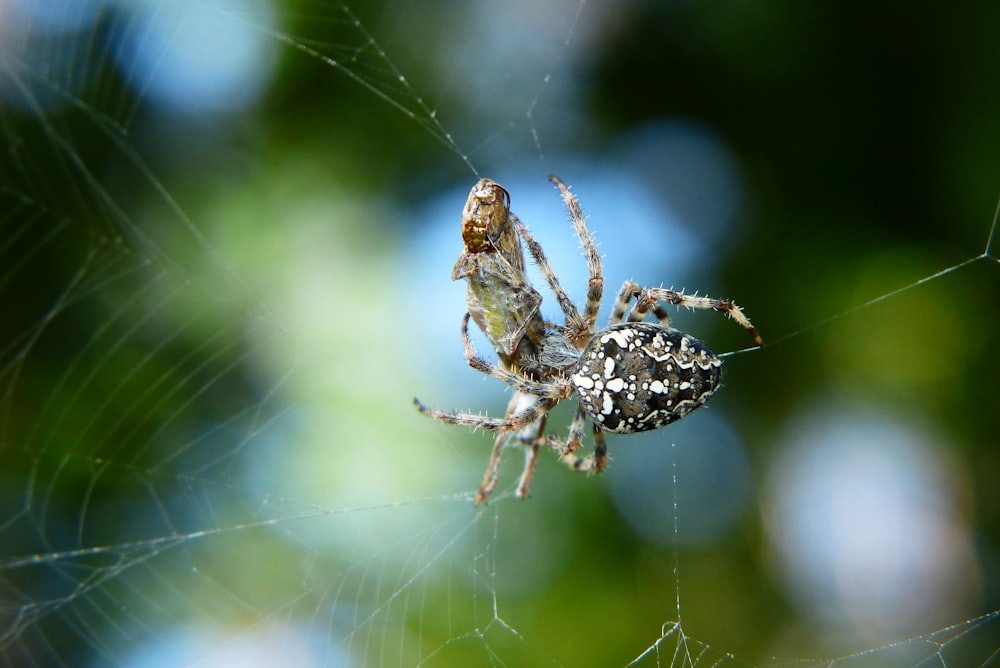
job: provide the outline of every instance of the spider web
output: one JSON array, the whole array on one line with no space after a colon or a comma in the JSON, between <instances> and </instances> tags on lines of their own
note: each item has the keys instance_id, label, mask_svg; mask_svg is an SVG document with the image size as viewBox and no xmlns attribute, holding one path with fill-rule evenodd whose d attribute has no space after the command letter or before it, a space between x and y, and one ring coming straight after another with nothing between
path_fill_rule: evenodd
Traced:
<instances>
[{"instance_id":1,"label":"spider web","mask_svg":"<svg viewBox=\"0 0 1000 668\"><path fill-rule=\"evenodd\" d=\"M0 660L5 665L714 665L981 666L1000 662L996 405L998 272L996 195L995 9L915 10L907 16L822 2L805 8L572 1L516 5L260 0L245 3L0 0ZM488 456L491 438L428 421L411 408L414 393L432 405L503 413L505 389L465 367L459 337L465 286L449 281L464 196L478 174L502 182L577 303L587 275L549 171L573 186L605 254L605 318L615 290L626 279L736 299L759 328L768 347L745 355L745 332L713 314L679 312L674 323L728 354L726 387L709 407L656 434L608 439L613 463L600 479L575 475L544 452L527 502L512 498L518 453L508 452L499 491L484 508L470 502ZM553 431L566 429L565 405L549 421Z\"/></svg>"}]
</instances>

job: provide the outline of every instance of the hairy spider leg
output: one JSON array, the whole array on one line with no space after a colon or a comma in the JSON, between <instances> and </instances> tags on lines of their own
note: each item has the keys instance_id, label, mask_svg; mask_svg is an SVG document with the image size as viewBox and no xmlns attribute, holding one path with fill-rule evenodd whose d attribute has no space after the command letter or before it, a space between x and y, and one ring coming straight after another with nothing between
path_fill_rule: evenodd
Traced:
<instances>
[{"instance_id":1,"label":"hairy spider leg","mask_svg":"<svg viewBox=\"0 0 1000 668\"><path fill-rule=\"evenodd\" d=\"M631 281L625 281L621 287L614 303L609 320L609 326L619 324L625 320L626 314L631 318L633 314L629 313L632 298L637 298L641 292L641 288L635 283Z\"/></svg>"},{"instance_id":2,"label":"hairy spider leg","mask_svg":"<svg viewBox=\"0 0 1000 668\"><path fill-rule=\"evenodd\" d=\"M487 415L444 411L426 406L420 402L418 398L414 398L414 404L420 412L432 418L446 423L484 429L488 431L506 432L520 430L547 414L561 399L554 397L539 397L535 404L506 418L492 418Z\"/></svg>"},{"instance_id":3,"label":"hairy spider leg","mask_svg":"<svg viewBox=\"0 0 1000 668\"><path fill-rule=\"evenodd\" d=\"M539 443L556 450L562 460L575 469L580 468L575 462L579 459L573 455L579 448L582 442L583 433L586 426L586 414L579 402L570 425L568 436L565 441L555 436L549 435L539 439Z\"/></svg>"},{"instance_id":4,"label":"hairy spider leg","mask_svg":"<svg viewBox=\"0 0 1000 668\"><path fill-rule=\"evenodd\" d=\"M595 330L595 324L603 293L603 277L600 257L592 236L586 226L585 217L578 202L566 186L557 177L549 176L550 180L558 186L571 217L577 235L587 261L589 274L587 297L583 317L560 283L540 245L516 216L511 212L511 217L535 262L556 298L565 316L566 328L575 344L585 344L586 340Z\"/></svg>"},{"instance_id":5,"label":"hairy spider leg","mask_svg":"<svg viewBox=\"0 0 1000 668\"><path fill-rule=\"evenodd\" d=\"M632 281L625 281L619 291L609 319L609 327L624 322L627 313L629 322L642 322L649 311L634 309L629 311L630 303L633 298L637 298L642 292L642 288ZM670 316L666 308L655 301L651 309L662 327L670 327Z\"/></svg>"},{"instance_id":6,"label":"hairy spider leg","mask_svg":"<svg viewBox=\"0 0 1000 668\"><path fill-rule=\"evenodd\" d=\"M658 319L660 325L664 327L670 327L670 315L666 308L656 302L651 310L656 318Z\"/></svg>"},{"instance_id":7,"label":"hairy spider leg","mask_svg":"<svg viewBox=\"0 0 1000 668\"><path fill-rule=\"evenodd\" d=\"M541 444L543 440L541 436L548 416L544 414L536 423L522 430L520 439L525 451L525 463L516 490L516 496L521 499L526 498L534 473ZM528 434L529 429L534 429L534 434Z\"/></svg>"},{"instance_id":8,"label":"hairy spider leg","mask_svg":"<svg viewBox=\"0 0 1000 668\"><path fill-rule=\"evenodd\" d=\"M537 402L537 397L544 395L552 390L552 386L531 381L502 367L490 364L476 354L468 334L469 313L463 319L462 334L467 360L471 367L500 379L517 387L507 408L506 417L510 418L519 412L529 399L532 403ZM537 461L541 436L543 432L547 414L542 414L536 421L522 428L519 439L525 447L525 463L517 489L518 498L524 498L527 494ZM476 504L482 503L494 490L498 482L503 450L516 435L514 432L501 432L497 434L491 456L480 487L476 496ZM525 434L530 429L533 433Z\"/></svg>"},{"instance_id":9,"label":"hairy spider leg","mask_svg":"<svg viewBox=\"0 0 1000 668\"><path fill-rule=\"evenodd\" d=\"M537 461L541 436L546 420L547 414L543 414L537 420L523 428L520 432L507 431L498 433L495 439L494 446L475 501L477 505L484 502L494 490L499 480L499 471L503 451L516 436L525 447L525 465L517 489L517 497L522 498L526 497ZM508 405L506 416L509 418L525 409L527 401L536 402L537 398L525 393L516 391Z\"/></svg>"},{"instance_id":10,"label":"hairy spider leg","mask_svg":"<svg viewBox=\"0 0 1000 668\"><path fill-rule=\"evenodd\" d=\"M598 425L593 424L594 452L592 456L586 458L574 467L576 469L597 473L602 471L607 464L608 460L606 443L603 430Z\"/></svg>"},{"instance_id":11,"label":"hairy spider leg","mask_svg":"<svg viewBox=\"0 0 1000 668\"><path fill-rule=\"evenodd\" d=\"M516 491L516 496L521 499L526 499L536 466L540 448L539 439L535 438L531 443L525 445L525 465L518 483ZM540 427L539 433L542 431ZM544 423L544 416L542 420Z\"/></svg>"},{"instance_id":12,"label":"hairy spider leg","mask_svg":"<svg viewBox=\"0 0 1000 668\"><path fill-rule=\"evenodd\" d=\"M568 437L565 441L552 435L540 436L532 440L522 438L523 443L537 447L541 445L554 449L559 455L561 460L573 470L596 473L601 471L607 464L607 450L603 429L593 424L594 442L594 451L592 455L585 457L580 457L575 454L581 445L584 431L587 423L587 416L582 406L578 402L575 414L570 426ZM522 498L527 494L527 487L519 485L518 496Z\"/></svg>"},{"instance_id":13,"label":"hairy spider leg","mask_svg":"<svg viewBox=\"0 0 1000 668\"><path fill-rule=\"evenodd\" d=\"M719 311L736 322L748 331L758 346L763 346L763 341L740 307L734 304L732 300L686 295L682 291L660 288L642 288L632 281L625 281L619 291L609 321L609 326L624 322L641 322L651 310L662 326L669 327L670 321L669 313L660 303L661 301L687 308ZM633 298L636 302L629 308Z\"/></svg>"},{"instance_id":14,"label":"hairy spider leg","mask_svg":"<svg viewBox=\"0 0 1000 668\"><path fill-rule=\"evenodd\" d=\"M563 399L569 396L572 392L569 382L560 378L559 382L553 382L543 383L534 381L527 377L491 363L478 355L472 345L468 332L468 325L470 316L467 312L463 318L462 335L468 364L476 370L499 379L512 386L519 391L540 397L549 397L559 399Z\"/></svg>"},{"instance_id":15,"label":"hairy spider leg","mask_svg":"<svg viewBox=\"0 0 1000 668\"><path fill-rule=\"evenodd\" d=\"M645 288L638 298L634 310L640 311L644 313L655 307L658 301L664 301L674 305L695 309L713 310L722 313L747 330L757 345L762 347L764 343L758 333L749 320L743 313L742 309L729 299L717 299L692 295L685 295L682 291L660 288Z\"/></svg>"},{"instance_id":16,"label":"hairy spider leg","mask_svg":"<svg viewBox=\"0 0 1000 668\"><path fill-rule=\"evenodd\" d=\"M516 494L520 498L526 498L537 462L539 447L543 444L557 450L563 461L575 470L598 472L604 468L607 462L607 450L603 432L598 426L594 426L595 450L592 456L581 458L574 455L581 443L586 423L586 415L579 403L571 425L568 439L564 442L554 437L542 437L548 409L541 413L534 423L525 424L520 431L534 428L534 434L521 434L518 438L525 447L525 466L519 481ZM469 314L463 320L462 333L467 359L471 367L515 386L516 390L508 406L506 419L512 420L522 417L525 411L535 410L544 399L554 399L556 403L570 394L569 386L561 381L557 383L537 383L486 361L476 354L468 333ZM503 450L515 435L512 431L502 430L496 437L489 462L476 498L477 503L483 502L494 490L498 482ZM448 414L449 418L476 418L476 425L488 429L492 428L479 421L485 416L464 416L460 414ZM533 403L524 406L527 398Z\"/></svg>"},{"instance_id":17,"label":"hairy spider leg","mask_svg":"<svg viewBox=\"0 0 1000 668\"><path fill-rule=\"evenodd\" d=\"M478 356L471 342L468 331L469 316L467 312L462 321L462 336L468 363L472 368L501 380L515 388L515 392L509 404L505 418L501 420L482 415L442 411L428 408L414 398L414 403L421 412L435 419L452 424L460 424L499 432L495 440L493 451L476 498L477 503L484 501L494 489L497 483L503 448L516 436L527 448L525 467L518 486L518 496L525 496L536 465L539 446L544 440L541 436L547 414L553 407L572 393L570 382L559 376L557 382L541 383L491 363ZM518 435L514 432L530 430L534 432Z\"/></svg>"},{"instance_id":18,"label":"hairy spider leg","mask_svg":"<svg viewBox=\"0 0 1000 668\"><path fill-rule=\"evenodd\" d=\"M601 259L592 235L586 225L586 218L577 199L566 185L556 176L550 175L549 180L557 186L561 194L571 218L584 255L587 262L589 274L587 296L583 317L588 332L594 331L599 310L603 296L604 281L602 271Z\"/></svg>"},{"instance_id":19,"label":"hairy spider leg","mask_svg":"<svg viewBox=\"0 0 1000 668\"><path fill-rule=\"evenodd\" d=\"M578 403L575 415L571 424L568 440L564 443L560 443L554 439L552 445L560 451L562 461L574 470L596 473L601 471L607 465L607 450L603 430L596 425L592 425L594 441L594 451L590 456L580 457L575 454L581 444L584 430L587 422L587 417L582 405Z\"/></svg>"},{"instance_id":20,"label":"hairy spider leg","mask_svg":"<svg viewBox=\"0 0 1000 668\"><path fill-rule=\"evenodd\" d=\"M535 262L549 285L556 299L565 315L566 327L572 329L577 329L583 327L584 323L577 309L560 283L553 269L547 259L539 243L533 237L517 216L511 213L511 217Z\"/></svg>"}]
</instances>

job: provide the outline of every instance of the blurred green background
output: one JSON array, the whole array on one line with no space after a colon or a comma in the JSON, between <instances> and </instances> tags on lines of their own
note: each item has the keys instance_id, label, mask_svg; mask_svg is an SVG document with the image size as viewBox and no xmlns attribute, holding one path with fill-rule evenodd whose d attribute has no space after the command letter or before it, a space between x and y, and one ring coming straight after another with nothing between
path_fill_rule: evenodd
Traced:
<instances>
[{"instance_id":1,"label":"blurred green background","mask_svg":"<svg viewBox=\"0 0 1000 668\"><path fill-rule=\"evenodd\" d=\"M934 275L986 253L999 189L997 4L589 2L516 3L286 1L149 3L0 0L0 630L0 661L7 665L247 663L301 665L622 665L643 653L680 617L701 663L840 656L851 665L982 664L1000 645L998 392L1000 273L995 252L938 277ZM480 174L502 182L576 300L583 298L586 271L549 172L572 184L605 254L605 310L624 279L732 298L745 308L769 346L728 358L726 387L706 410L646 437L609 437L612 467L599 479L574 474L543 452L529 501L511 498L520 453L508 452L499 494L483 509L470 503L492 445L490 436L430 422L411 409L414 394L432 406L503 413L506 389L465 367L459 334L465 290L450 280L465 195ZM714 314L681 312L674 321L723 352L747 347L746 333ZM697 662L672 650L675 634L642 664ZM565 431L572 409L563 405L549 424L554 434ZM849 659L849 653L889 644L891 649Z\"/></svg>"}]
</instances>

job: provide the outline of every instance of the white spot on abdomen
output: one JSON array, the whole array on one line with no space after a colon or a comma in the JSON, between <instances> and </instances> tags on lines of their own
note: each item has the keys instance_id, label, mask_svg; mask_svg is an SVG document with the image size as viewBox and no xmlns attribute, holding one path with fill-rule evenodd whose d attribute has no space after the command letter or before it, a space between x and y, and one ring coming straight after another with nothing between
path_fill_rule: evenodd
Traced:
<instances>
[{"instance_id":1,"label":"white spot on abdomen","mask_svg":"<svg viewBox=\"0 0 1000 668\"><path fill-rule=\"evenodd\" d=\"M614 340L622 349L628 349L631 332L626 329L624 330L618 330L606 333L601 339L601 344L605 344L610 340Z\"/></svg>"}]
</instances>

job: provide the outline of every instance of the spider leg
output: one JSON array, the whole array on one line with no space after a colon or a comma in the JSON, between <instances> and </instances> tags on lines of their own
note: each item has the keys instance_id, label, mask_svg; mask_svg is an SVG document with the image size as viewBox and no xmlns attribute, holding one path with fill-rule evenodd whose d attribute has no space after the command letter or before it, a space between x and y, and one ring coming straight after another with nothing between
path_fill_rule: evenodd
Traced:
<instances>
[{"instance_id":1,"label":"spider leg","mask_svg":"<svg viewBox=\"0 0 1000 668\"><path fill-rule=\"evenodd\" d=\"M664 327L670 327L670 315L666 308L657 303L651 309L658 320L660 325ZM631 322L635 317L634 312L630 318ZM642 318L634 320L634 321L638 321Z\"/></svg>"},{"instance_id":2,"label":"spider leg","mask_svg":"<svg viewBox=\"0 0 1000 668\"><path fill-rule=\"evenodd\" d=\"M592 236L587 227L584 215L578 201L561 180L554 176L549 176L550 180L558 187L565 203L587 261L589 274L587 297L582 318L577 307L569 298L548 261L540 245L516 216L511 214L510 218L517 228L529 251L550 287L565 315L566 328L571 332L571 338L578 340L593 332L603 293L604 282L600 257Z\"/></svg>"},{"instance_id":3,"label":"spider leg","mask_svg":"<svg viewBox=\"0 0 1000 668\"><path fill-rule=\"evenodd\" d=\"M594 453L594 472L599 472L604 469L608 461L607 448L604 435L604 430L594 424L594 438L595 442Z\"/></svg>"},{"instance_id":4,"label":"spider leg","mask_svg":"<svg viewBox=\"0 0 1000 668\"><path fill-rule=\"evenodd\" d=\"M578 404L577 410L571 423L568 437L566 441L550 436L538 439L538 443L551 447L559 453L561 460L574 470L595 473L600 472L606 465L608 460L606 443L604 437L604 430L594 425L593 427L594 441L595 442L593 455L586 457L579 457L574 454L580 447L586 423L586 414L582 406Z\"/></svg>"},{"instance_id":5,"label":"spider leg","mask_svg":"<svg viewBox=\"0 0 1000 668\"><path fill-rule=\"evenodd\" d=\"M623 322L626 315L629 311L631 300L638 297L642 290L637 284L631 281L625 281L621 287L614 303L609 321L609 325L619 324Z\"/></svg>"},{"instance_id":6,"label":"spider leg","mask_svg":"<svg viewBox=\"0 0 1000 668\"><path fill-rule=\"evenodd\" d=\"M559 377L554 378L552 382L542 383L534 381L527 377L491 363L484 359L479 357L472 345L468 332L468 326L470 315L466 313L463 320L462 329L462 334L467 360L471 367L481 372L499 379L510 385L519 391L541 397L546 397L560 399L566 398L572 391L568 381Z\"/></svg>"},{"instance_id":7,"label":"spider leg","mask_svg":"<svg viewBox=\"0 0 1000 668\"><path fill-rule=\"evenodd\" d=\"M758 346L764 346L763 341L747 317L743 314L742 309L730 300L686 295L681 291L661 288L646 288L638 298L633 313L640 310L643 314L653 308L657 301L661 300L676 305L696 309L713 310L724 314L748 331Z\"/></svg>"},{"instance_id":8,"label":"spider leg","mask_svg":"<svg viewBox=\"0 0 1000 668\"><path fill-rule=\"evenodd\" d=\"M574 331L580 331L585 328L585 324L577 309L560 283L555 273L547 259L539 243L533 238L528 230L512 212L511 217L535 262L545 278L565 315L566 327Z\"/></svg>"},{"instance_id":9,"label":"spider leg","mask_svg":"<svg viewBox=\"0 0 1000 668\"><path fill-rule=\"evenodd\" d=\"M536 465L540 447L537 440L530 445L526 446L525 455L525 466L519 481L516 492L517 497L523 499L527 497L529 488L532 480Z\"/></svg>"},{"instance_id":10,"label":"spider leg","mask_svg":"<svg viewBox=\"0 0 1000 668\"><path fill-rule=\"evenodd\" d=\"M652 305L643 309L639 308L640 304L638 300L636 305L630 313L627 319L628 322L643 322L649 311L652 311L661 326L670 327L670 315L666 308L659 303L654 301Z\"/></svg>"},{"instance_id":11,"label":"spider leg","mask_svg":"<svg viewBox=\"0 0 1000 668\"><path fill-rule=\"evenodd\" d=\"M494 490L498 482L502 451L515 437L527 447L525 466L518 487L518 496L525 497L534 471L546 415L551 409L572 392L569 382L559 376L547 383L540 383L502 367L490 363L478 356L472 345L468 332L469 313L463 318L462 333L467 359L471 367L501 380L515 388L504 419L498 419L483 415L443 411L424 406L417 398L413 401L421 412L434 419L447 423L464 425L498 432L487 468L476 496L476 503L482 503Z\"/></svg>"},{"instance_id":12,"label":"spider leg","mask_svg":"<svg viewBox=\"0 0 1000 668\"><path fill-rule=\"evenodd\" d=\"M512 436L512 432L502 432L497 434L488 464L481 483L480 487L477 492L475 500L476 505L485 502L486 498L493 492L497 484L499 476L499 468L501 461L502 451Z\"/></svg>"},{"instance_id":13,"label":"spider leg","mask_svg":"<svg viewBox=\"0 0 1000 668\"><path fill-rule=\"evenodd\" d=\"M573 451L564 452L561 457L564 462L574 470L592 473L599 473L606 467L608 460L606 443L603 430L595 425L593 426L594 443L594 453L587 457L579 457L575 455Z\"/></svg>"},{"instance_id":14,"label":"spider leg","mask_svg":"<svg viewBox=\"0 0 1000 668\"><path fill-rule=\"evenodd\" d=\"M532 405L519 412L504 418L492 418L486 415L444 411L427 407L414 397L414 404L420 412L434 419L442 422L484 429L490 431L505 432L516 431L529 425L548 413L561 400L553 397L539 397Z\"/></svg>"},{"instance_id":15,"label":"spider leg","mask_svg":"<svg viewBox=\"0 0 1000 668\"><path fill-rule=\"evenodd\" d=\"M541 435L543 431L547 416L543 416L534 424L522 431L522 441L525 448L525 465L518 483L516 491L516 497L523 499L527 497L529 488L533 477L542 440ZM523 435L523 434L530 429L534 431L533 435Z\"/></svg>"},{"instance_id":16,"label":"spider leg","mask_svg":"<svg viewBox=\"0 0 1000 668\"><path fill-rule=\"evenodd\" d=\"M758 346L763 346L763 341L740 307L734 304L732 300L686 295L682 291L660 288L641 288L633 281L626 281L621 287L612 310L609 325L614 325L625 321L632 322L641 322L651 310L662 326L669 326L670 322L669 312L658 302L663 301L674 305L697 309L714 310L724 314L748 330ZM630 312L629 307L633 297L636 301Z\"/></svg>"},{"instance_id":17,"label":"spider leg","mask_svg":"<svg viewBox=\"0 0 1000 668\"><path fill-rule=\"evenodd\" d=\"M602 299L604 281L602 272L601 259L592 235L586 225L586 220L578 201L567 186L558 177L550 175L548 179L557 186L561 194L571 218L584 255L587 261L589 275L587 296L583 317L589 332L593 332Z\"/></svg>"},{"instance_id":18,"label":"spider leg","mask_svg":"<svg viewBox=\"0 0 1000 668\"><path fill-rule=\"evenodd\" d=\"M497 434L488 464L481 484L476 496L476 505L483 503L494 490L498 482L500 465L503 451L516 436L525 447L525 465L517 489L517 497L525 498L534 472L538 451L538 446L547 416L543 414L541 417L521 430L520 435L514 432L502 432ZM507 408L507 418L513 416L536 400L533 396L516 391Z\"/></svg>"},{"instance_id":19,"label":"spider leg","mask_svg":"<svg viewBox=\"0 0 1000 668\"><path fill-rule=\"evenodd\" d=\"M572 455L579 449L581 443L586 421L586 414L579 402L577 408L570 426L568 438L564 441L557 437L551 436L547 436L543 439L541 439L541 443L556 450L564 461L569 462L573 459Z\"/></svg>"},{"instance_id":20,"label":"spider leg","mask_svg":"<svg viewBox=\"0 0 1000 668\"><path fill-rule=\"evenodd\" d=\"M666 308L654 301L651 306L647 304L641 308L638 298L642 292L642 288L632 281L625 281L622 286L616 298L609 321L609 325L619 324L625 321L632 322L642 322L650 309L663 327L670 327L670 316ZM634 297L638 300L630 312L630 303Z\"/></svg>"}]
</instances>

